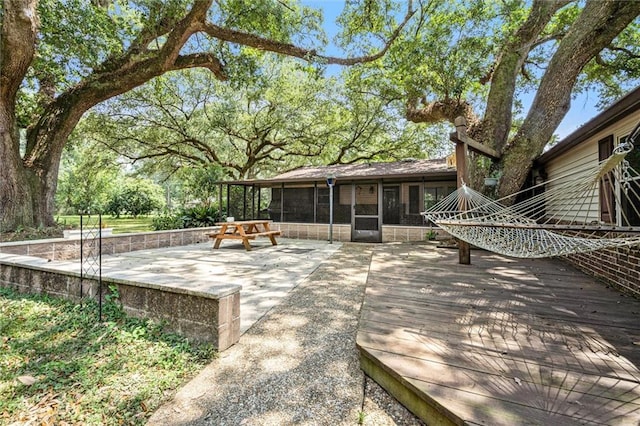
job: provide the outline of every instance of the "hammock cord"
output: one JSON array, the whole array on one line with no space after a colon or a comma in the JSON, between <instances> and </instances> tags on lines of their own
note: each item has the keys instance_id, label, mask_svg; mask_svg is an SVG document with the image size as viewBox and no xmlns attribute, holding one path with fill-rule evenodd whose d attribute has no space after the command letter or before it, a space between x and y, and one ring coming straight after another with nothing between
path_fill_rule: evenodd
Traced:
<instances>
[{"instance_id":1,"label":"hammock cord","mask_svg":"<svg viewBox=\"0 0 640 426\"><path fill-rule=\"evenodd\" d=\"M494 201L465 184L423 213L425 220L431 221L455 237L482 248L509 256L528 258L551 257L640 244L640 174L631 167L625 156L634 149L634 142L640 135L640 123L624 142L615 148L611 156L597 164L595 168L589 165L569 171L525 190ZM611 220L606 222L601 220L602 205L606 205ZM513 203L520 198L524 200Z\"/></svg>"}]
</instances>

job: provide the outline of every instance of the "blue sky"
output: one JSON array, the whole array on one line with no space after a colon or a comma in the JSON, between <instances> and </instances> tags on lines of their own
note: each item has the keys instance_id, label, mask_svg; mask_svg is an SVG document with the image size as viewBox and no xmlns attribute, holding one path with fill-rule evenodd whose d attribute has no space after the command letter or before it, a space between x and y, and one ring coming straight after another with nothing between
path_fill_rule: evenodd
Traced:
<instances>
[{"instance_id":1,"label":"blue sky","mask_svg":"<svg viewBox=\"0 0 640 426\"><path fill-rule=\"evenodd\" d=\"M596 92L582 94L572 101L571 108L557 129L556 134L562 139L595 116L599 112L595 107L598 101ZM302 4L312 7L322 9L324 14L324 29L330 41L340 29L335 22L336 18L342 10L344 5L344 0L301 0ZM326 54L338 56L343 56L341 51L335 45L329 45ZM531 94L529 99L524 99L525 104L531 102L534 94Z\"/></svg>"}]
</instances>

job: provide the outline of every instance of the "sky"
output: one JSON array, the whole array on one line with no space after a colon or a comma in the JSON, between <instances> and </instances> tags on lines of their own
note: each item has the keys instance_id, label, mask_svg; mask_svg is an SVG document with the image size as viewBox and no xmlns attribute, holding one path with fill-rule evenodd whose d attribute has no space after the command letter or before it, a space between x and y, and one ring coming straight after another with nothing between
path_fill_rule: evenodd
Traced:
<instances>
[{"instance_id":1,"label":"sky","mask_svg":"<svg viewBox=\"0 0 640 426\"><path fill-rule=\"evenodd\" d=\"M560 140L567 136L600 112L595 106L598 101L598 95L594 92L579 95L571 101L571 108L555 132L558 136ZM315 8L322 9L324 14L324 28L329 40L332 40L339 30L338 26L335 22L337 17L343 9L344 4L344 0L301 0L301 4ZM344 56L343 52L334 45L329 45L326 51L327 55ZM533 101L533 93L523 99L525 106ZM335 66L337 73L340 66Z\"/></svg>"}]
</instances>

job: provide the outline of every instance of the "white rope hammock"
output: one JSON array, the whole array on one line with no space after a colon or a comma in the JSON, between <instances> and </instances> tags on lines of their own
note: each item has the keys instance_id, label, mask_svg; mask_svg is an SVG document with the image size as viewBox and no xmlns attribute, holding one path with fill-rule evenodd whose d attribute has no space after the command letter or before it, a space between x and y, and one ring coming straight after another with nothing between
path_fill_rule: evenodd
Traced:
<instances>
[{"instance_id":1,"label":"white rope hammock","mask_svg":"<svg viewBox=\"0 0 640 426\"><path fill-rule=\"evenodd\" d=\"M624 158L633 148L633 141L639 132L639 125L625 143L616 148L611 156L597 165L572 171L515 194L495 201L464 185L423 213L425 219L434 223L455 237L481 248L512 257L529 258L549 257L588 252L608 248L638 245L640 241L640 176ZM600 220L602 202L607 204L613 223L605 223Z\"/></svg>"}]
</instances>

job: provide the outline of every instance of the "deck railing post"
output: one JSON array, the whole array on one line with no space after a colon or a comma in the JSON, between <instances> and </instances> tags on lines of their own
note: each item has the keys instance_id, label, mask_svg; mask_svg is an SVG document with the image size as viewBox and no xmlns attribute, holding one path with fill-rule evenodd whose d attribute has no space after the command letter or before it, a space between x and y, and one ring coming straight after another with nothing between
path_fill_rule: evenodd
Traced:
<instances>
[{"instance_id":1,"label":"deck railing post","mask_svg":"<svg viewBox=\"0 0 640 426\"><path fill-rule=\"evenodd\" d=\"M458 189L468 182L467 155L467 145L465 141L466 131L466 120L462 117L457 117L455 120L456 132L454 139L456 144L456 152L457 185ZM459 263L467 265L471 263L470 256L470 244L464 241L459 239L457 240L459 251ZM461 201L459 207L458 205L460 211L464 211L467 209L466 202Z\"/></svg>"}]
</instances>

